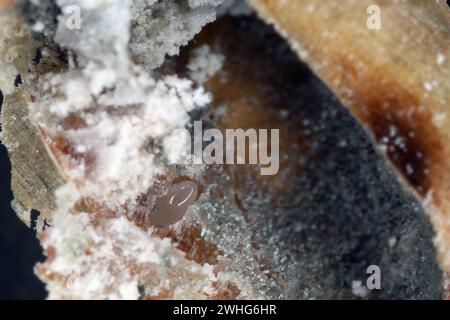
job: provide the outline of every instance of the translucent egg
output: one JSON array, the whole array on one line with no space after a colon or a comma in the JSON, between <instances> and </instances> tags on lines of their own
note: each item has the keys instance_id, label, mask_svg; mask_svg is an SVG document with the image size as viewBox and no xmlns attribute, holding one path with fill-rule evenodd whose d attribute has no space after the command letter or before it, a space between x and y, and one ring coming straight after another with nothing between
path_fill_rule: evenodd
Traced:
<instances>
[{"instance_id":1,"label":"translucent egg","mask_svg":"<svg viewBox=\"0 0 450 320\"><path fill-rule=\"evenodd\" d=\"M154 211L151 215L150 218L151 223L156 226L165 227L172 225L181 220L184 216L189 206L195 203L198 196L199 188L197 183L192 181L184 181L175 184L169 187L166 194L156 200Z\"/></svg>"}]
</instances>

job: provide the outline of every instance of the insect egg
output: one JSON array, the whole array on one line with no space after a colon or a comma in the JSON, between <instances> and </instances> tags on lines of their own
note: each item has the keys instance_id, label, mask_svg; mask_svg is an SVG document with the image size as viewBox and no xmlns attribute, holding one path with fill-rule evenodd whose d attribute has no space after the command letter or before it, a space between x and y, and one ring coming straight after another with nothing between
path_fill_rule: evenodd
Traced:
<instances>
[{"instance_id":1,"label":"insect egg","mask_svg":"<svg viewBox=\"0 0 450 320\"><path fill-rule=\"evenodd\" d=\"M156 226L165 227L169 226L181 220L185 214L189 206L193 204L196 200L199 192L198 184L193 181L184 181L175 184L169 187L166 194L156 200L154 210L150 218L151 223Z\"/></svg>"}]
</instances>

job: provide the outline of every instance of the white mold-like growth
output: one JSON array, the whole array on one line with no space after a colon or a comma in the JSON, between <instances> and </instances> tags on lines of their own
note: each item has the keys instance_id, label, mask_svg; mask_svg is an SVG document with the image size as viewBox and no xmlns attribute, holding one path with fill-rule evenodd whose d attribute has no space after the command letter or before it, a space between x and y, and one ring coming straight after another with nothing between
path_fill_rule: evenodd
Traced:
<instances>
[{"instance_id":1,"label":"white mold-like growth","mask_svg":"<svg viewBox=\"0 0 450 320\"><path fill-rule=\"evenodd\" d=\"M180 47L186 45L206 24L215 20L216 16L216 9L224 0L204 0L162 1L148 0L146 1L136 1L132 6L132 20L130 48L134 60L138 63L143 65L148 69L152 69L161 65L165 59L166 55L171 56L178 55Z\"/></svg>"},{"instance_id":2,"label":"white mold-like growth","mask_svg":"<svg viewBox=\"0 0 450 320\"><path fill-rule=\"evenodd\" d=\"M210 96L202 89L192 89L192 81L171 76L157 81L142 74L136 76L130 73L125 78L111 69L99 69L92 65L82 71L74 70L42 80L36 92L46 92L39 101L30 105L33 120L41 129L44 135L52 139L62 139L71 151L57 158L68 180L77 182L83 196L90 196L108 203L109 207L116 208L144 193L150 188L156 175L164 173L163 154L158 154L158 146L162 145L164 137L185 126L189 119L188 112L205 105L210 102ZM74 118L75 124L61 125Z\"/></svg>"},{"instance_id":3,"label":"white mold-like growth","mask_svg":"<svg viewBox=\"0 0 450 320\"><path fill-rule=\"evenodd\" d=\"M62 8L75 5L82 9L81 30L73 30L67 27L64 15L60 17L54 40L63 48L70 49L68 69L60 73L51 73L30 79L30 89L34 99L29 103L30 119L37 128L66 181L56 192L57 206L42 243L48 255L47 261L37 267L37 273L46 281L50 298L105 299L138 299L140 295L179 298L206 298L206 293L213 294L215 277L207 266L188 259L167 239L163 240L137 227L128 217L140 208L139 197L148 193L159 177L169 171L167 161L175 151L183 147L178 144L166 145L165 138L186 127L190 118L189 113L210 103L212 96L189 80L173 75L155 78L146 71L160 64L166 54L173 54L208 22L214 20L217 1L135 1L112 0L106 1L58 0L57 4ZM134 41L143 42L139 53L149 58L144 63L145 67L134 64L128 49L137 49L130 37L131 28ZM140 23L145 30L141 37L136 32ZM150 213L150 205L145 212Z\"/></svg>"},{"instance_id":4,"label":"white mold-like growth","mask_svg":"<svg viewBox=\"0 0 450 320\"><path fill-rule=\"evenodd\" d=\"M47 261L37 266L36 270L40 277L46 281L50 299L138 299L143 295L152 296L162 295L162 292L177 292L179 297L197 299L206 298L206 293L213 291L212 285L216 279L206 266L201 266L185 258L183 253L177 249L168 239L158 239L141 230L124 217L105 221L101 226L93 226L87 213L77 213L76 215L66 214L57 215L42 244L48 253Z\"/></svg>"},{"instance_id":5,"label":"white mold-like growth","mask_svg":"<svg viewBox=\"0 0 450 320\"><path fill-rule=\"evenodd\" d=\"M184 128L189 119L188 113L209 103L212 97L201 88L194 89L192 81L174 76L167 76L158 80L151 77L140 67L133 64L128 54L129 27L132 22L130 12L132 4L128 1L96 1L58 0L59 6L77 5L82 8L83 18L81 30L72 30L67 28L62 16L54 39L61 45L74 51L82 68L72 68L61 74L49 75L40 79L34 89L37 102L29 104L33 121L40 129L44 137L61 140L70 151L56 157L68 181L76 182L82 197L89 196L106 203L110 207L116 209L135 199L151 187L155 176L164 172L163 155L159 153L164 137L179 129ZM146 1L149 6L156 2Z\"/></svg>"},{"instance_id":6,"label":"white mold-like growth","mask_svg":"<svg viewBox=\"0 0 450 320\"><path fill-rule=\"evenodd\" d=\"M205 45L200 47L193 50L193 56L187 66L188 70L189 70L190 78L200 85L202 85L213 76L222 68L224 60L224 56L219 53L213 53L208 45Z\"/></svg>"}]
</instances>

